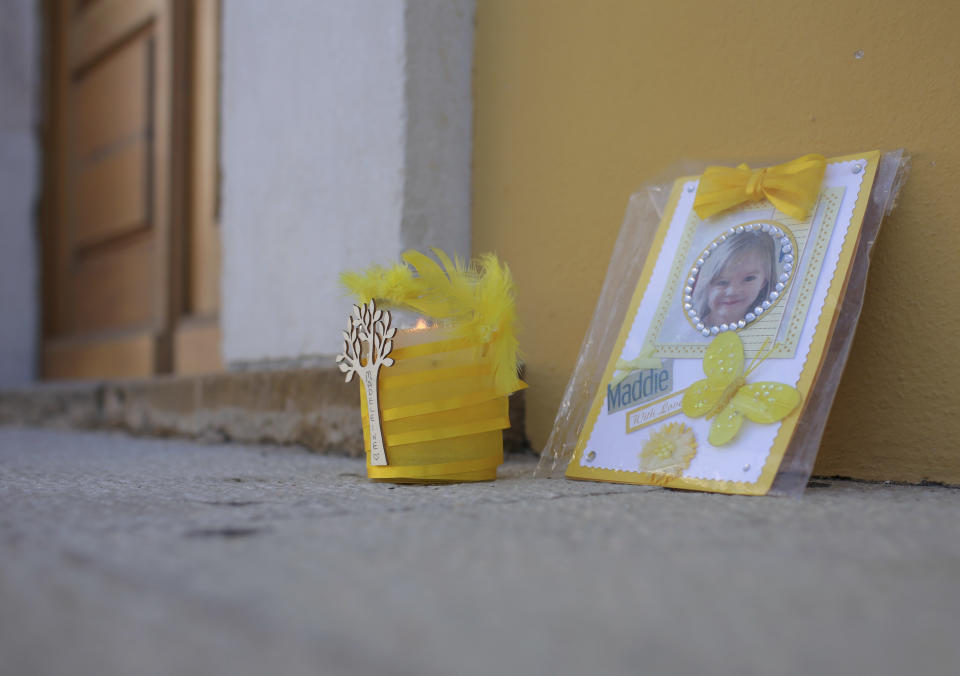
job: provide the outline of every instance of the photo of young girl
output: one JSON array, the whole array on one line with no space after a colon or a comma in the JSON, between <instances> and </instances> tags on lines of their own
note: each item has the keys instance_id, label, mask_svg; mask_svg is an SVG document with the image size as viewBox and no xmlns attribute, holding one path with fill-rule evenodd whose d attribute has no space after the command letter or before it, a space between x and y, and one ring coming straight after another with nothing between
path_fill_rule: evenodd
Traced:
<instances>
[{"instance_id":1,"label":"photo of young girl","mask_svg":"<svg viewBox=\"0 0 960 676\"><path fill-rule=\"evenodd\" d=\"M758 231L749 231L733 235L724 240L703 263L692 291L692 304L701 320L707 327L736 323L767 299L779 275L778 264L778 245L769 233Z\"/></svg>"}]
</instances>

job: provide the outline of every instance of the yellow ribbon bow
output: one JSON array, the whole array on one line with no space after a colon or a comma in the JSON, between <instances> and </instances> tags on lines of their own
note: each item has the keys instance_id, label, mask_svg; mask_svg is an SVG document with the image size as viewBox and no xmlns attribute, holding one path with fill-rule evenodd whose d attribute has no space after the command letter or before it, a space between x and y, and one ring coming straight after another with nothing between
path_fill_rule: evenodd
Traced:
<instances>
[{"instance_id":1,"label":"yellow ribbon bow","mask_svg":"<svg viewBox=\"0 0 960 676\"><path fill-rule=\"evenodd\" d=\"M752 170L744 163L735 168L714 166L708 167L701 178L693 209L702 220L748 201L756 202L766 198L781 212L797 220L804 220L814 204L819 193L827 161L822 155L809 154L786 163L768 168Z\"/></svg>"}]
</instances>

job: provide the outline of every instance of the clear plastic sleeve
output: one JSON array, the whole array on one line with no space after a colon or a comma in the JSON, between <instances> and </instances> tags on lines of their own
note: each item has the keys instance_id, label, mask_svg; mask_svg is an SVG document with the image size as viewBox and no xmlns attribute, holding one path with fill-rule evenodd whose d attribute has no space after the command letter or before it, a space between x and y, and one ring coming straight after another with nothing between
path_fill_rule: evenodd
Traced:
<instances>
[{"instance_id":1,"label":"clear plastic sleeve","mask_svg":"<svg viewBox=\"0 0 960 676\"><path fill-rule=\"evenodd\" d=\"M593 317L581 346L577 360L560 405L554 424L535 473L539 477L562 477L573 456L576 443L583 431L594 395L602 383L605 369L615 345L653 240L665 211L674 181L665 179L648 185L631 195ZM850 349L863 301L872 248L883 219L893 208L900 189L909 169L909 157L903 149L882 153L865 212L858 243L832 333L823 356L822 366L768 494L798 497L802 495L812 470L826 422ZM669 176L700 175L708 164L690 162L676 167Z\"/></svg>"}]
</instances>

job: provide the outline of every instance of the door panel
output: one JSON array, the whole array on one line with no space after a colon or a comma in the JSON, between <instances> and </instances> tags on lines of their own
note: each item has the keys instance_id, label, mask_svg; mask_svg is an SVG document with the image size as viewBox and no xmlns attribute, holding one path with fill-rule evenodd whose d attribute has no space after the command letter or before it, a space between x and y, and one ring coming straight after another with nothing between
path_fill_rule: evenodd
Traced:
<instances>
[{"instance_id":1,"label":"door panel","mask_svg":"<svg viewBox=\"0 0 960 676\"><path fill-rule=\"evenodd\" d=\"M184 8L186 20L193 28L189 43L192 56L185 65L191 93L190 117L186 132L190 139L190 152L185 171L189 178L184 198L189 224L184 241L184 257L186 272L183 295L185 306L182 321L178 322L174 338L174 373L200 373L222 369L220 347L221 337L218 319L220 300L220 231L218 219L219 202L218 129L219 81L219 1L187 3Z\"/></svg>"},{"instance_id":2,"label":"door panel","mask_svg":"<svg viewBox=\"0 0 960 676\"><path fill-rule=\"evenodd\" d=\"M47 369L57 374L57 379L88 379L146 377L154 375L157 358L156 351L156 343L147 333L122 336L112 339L100 339L87 343L77 340L63 341L52 340L47 342L44 356Z\"/></svg>"},{"instance_id":3,"label":"door panel","mask_svg":"<svg viewBox=\"0 0 960 676\"><path fill-rule=\"evenodd\" d=\"M53 154L57 167L50 196L55 205L45 235L53 240L54 259L46 263L55 268L44 291L55 296L44 353L44 375L51 378L123 374L141 376L166 370L171 357L164 352L172 318L169 305L171 215L169 200L171 101L171 0L150 2L101 0L91 3L52 2L48 7L60 43L53 50L53 116L56 121ZM113 351L120 355L132 351L139 357L111 362L103 356Z\"/></svg>"},{"instance_id":4,"label":"door panel","mask_svg":"<svg viewBox=\"0 0 960 676\"><path fill-rule=\"evenodd\" d=\"M137 328L149 331L153 316L150 301L153 283L152 270L156 262L155 248L152 234L145 232L115 244L101 245L79 255L74 266L72 292L74 296L74 333L93 334L107 330L122 330Z\"/></svg>"},{"instance_id":5,"label":"door panel","mask_svg":"<svg viewBox=\"0 0 960 676\"><path fill-rule=\"evenodd\" d=\"M80 249L86 249L123 235L149 227L148 205L151 200L150 190L149 154L145 137L139 137L113 152L78 168L72 200L76 206L74 211L76 243Z\"/></svg>"},{"instance_id":6,"label":"door panel","mask_svg":"<svg viewBox=\"0 0 960 676\"><path fill-rule=\"evenodd\" d=\"M151 25L109 49L84 68L72 69L71 96L75 106L73 114L74 134L74 162L97 160L96 153L107 151L119 142L146 135L150 129L151 115L150 105L153 67L150 55L155 32Z\"/></svg>"},{"instance_id":7,"label":"door panel","mask_svg":"<svg viewBox=\"0 0 960 676\"><path fill-rule=\"evenodd\" d=\"M48 94L44 212L44 378L143 377L174 370L178 363L190 364L191 371L220 369L219 345L208 338L218 332L219 299L211 296L207 282L200 297L193 285L198 272L219 277L219 242L206 242L216 215L205 209L203 226L197 223L197 205L211 205L216 184L216 161L209 149L216 144L216 110L201 109L195 101L216 102L217 78L197 79L197 53L209 60L209 43L199 50L197 41L219 37L215 24L202 34L196 19L219 7L215 0L47 0ZM189 333L201 325L204 340L175 340L183 325ZM197 127L198 111L213 119L213 126ZM204 321L198 324L195 309L202 305ZM197 161L198 156L214 160L212 168ZM195 352L176 356L176 348ZM198 87L212 87L213 92L199 92ZM216 68L216 42L211 67Z\"/></svg>"},{"instance_id":8,"label":"door panel","mask_svg":"<svg viewBox=\"0 0 960 676\"><path fill-rule=\"evenodd\" d=\"M155 20L164 25L169 23L175 0L97 0L80 3L71 9L67 0L51 0L62 21L68 21L71 35L66 47L65 57L72 68L78 68L93 61L140 28ZM166 33L166 26L159 26L159 32Z\"/></svg>"}]
</instances>

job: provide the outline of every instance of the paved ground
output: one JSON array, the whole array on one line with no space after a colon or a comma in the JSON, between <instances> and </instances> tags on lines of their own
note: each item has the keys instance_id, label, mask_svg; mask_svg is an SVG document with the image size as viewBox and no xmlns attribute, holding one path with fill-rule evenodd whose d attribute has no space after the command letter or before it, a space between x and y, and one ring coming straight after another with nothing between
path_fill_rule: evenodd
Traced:
<instances>
[{"instance_id":1,"label":"paved ground","mask_svg":"<svg viewBox=\"0 0 960 676\"><path fill-rule=\"evenodd\" d=\"M826 482L809 489L803 500L740 498L633 487L530 478L531 462L511 461L496 483L442 487L391 486L366 482L361 462L286 449L135 439L117 435L0 428L0 673L92 676L174 674L437 674L952 674L960 671L960 490Z\"/></svg>"}]
</instances>

